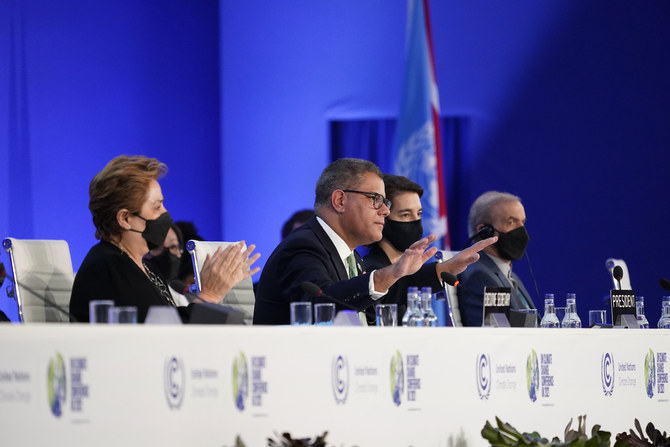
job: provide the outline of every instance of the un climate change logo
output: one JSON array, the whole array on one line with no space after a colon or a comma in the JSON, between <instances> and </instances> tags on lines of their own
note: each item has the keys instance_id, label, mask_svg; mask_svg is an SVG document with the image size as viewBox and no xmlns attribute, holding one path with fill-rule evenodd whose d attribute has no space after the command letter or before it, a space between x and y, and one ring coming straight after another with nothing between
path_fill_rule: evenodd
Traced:
<instances>
[{"instance_id":1,"label":"un climate change logo","mask_svg":"<svg viewBox=\"0 0 670 447\"><path fill-rule=\"evenodd\" d=\"M486 354L482 354L477 358L476 365L476 377L478 392L481 400L488 399L490 394L491 388L491 370L490 359Z\"/></svg>"},{"instance_id":2,"label":"un climate change logo","mask_svg":"<svg viewBox=\"0 0 670 447\"><path fill-rule=\"evenodd\" d=\"M654 389L656 382L656 370L654 352L650 349L645 357L645 361L644 372L646 392L648 397L652 398L654 394Z\"/></svg>"},{"instance_id":3,"label":"un climate change logo","mask_svg":"<svg viewBox=\"0 0 670 447\"><path fill-rule=\"evenodd\" d=\"M240 352L238 356L233 360L232 377L233 397L238 410L243 411L245 407L245 403L248 395L248 390L249 384L247 362L244 353Z\"/></svg>"},{"instance_id":4,"label":"un climate change logo","mask_svg":"<svg viewBox=\"0 0 670 447\"><path fill-rule=\"evenodd\" d=\"M390 367L390 388L392 399L396 406L401 405L401 397L404 390L404 371L402 357L399 351L396 351L396 354L391 358Z\"/></svg>"},{"instance_id":5,"label":"un climate change logo","mask_svg":"<svg viewBox=\"0 0 670 447\"><path fill-rule=\"evenodd\" d=\"M56 356L49 361L47 378L48 396L48 401L51 412L57 417L61 417L66 395L66 378L65 363L60 353L57 353Z\"/></svg>"},{"instance_id":6,"label":"un climate change logo","mask_svg":"<svg viewBox=\"0 0 670 447\"><path fill-rule=\"evenodd\" d=\"M606 353L602 355L601 364L601 380L604 394L607 396L611 396L613 394L614 382L615 371L613 357L610 353Z\"/></svg>"},{"instance_id":7,"label":"un climate change logo","mask_svg":"<svg viewBox=\"0 0 670 447\"><path fill-rule=\"evenodd\" d=\"M332 388L335 400L339 404L345 403L348 394L349 380L349 372L347 359L341 355L333 358L331 372L331 378Z\"/></svg>"},{"instance_id":8,"label":"un climate change logo","mask_svg":"<svg viewBox=\"0 0 670 447\"><path fill-rule=\"evenodd\" d=\"M183 402L185 391L185 369L182 360L176 357L166 358L164 369L164 385L165 393L168 405L171 409L179 409Z\"/></svg>"},{"instance_id":9,"label":"un climate change logo","mask_svg":"<svg viewBox=\"0 0 670 447\"><path fill-rule=\"evenodd\" d=\"M530 399L534 403L537 399L537 391L539 387L539 374L538 359L535 350L532 350L530 355L528 356L526 366L526 371L527 387Z\"/></svg>"}]
</instances>

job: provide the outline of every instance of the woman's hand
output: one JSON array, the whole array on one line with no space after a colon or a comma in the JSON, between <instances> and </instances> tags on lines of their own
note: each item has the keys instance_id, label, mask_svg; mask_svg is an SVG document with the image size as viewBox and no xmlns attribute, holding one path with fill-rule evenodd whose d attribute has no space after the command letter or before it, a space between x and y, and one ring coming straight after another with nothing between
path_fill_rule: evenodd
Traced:
<instances>
[{"instance_id":1,"label":"woman's hand","mask_svg":"<svg viewBox=\"0 0 670 447\"><path fill-rule=\"evenodd\" d=\"M222 301L224 297L236 284L258 272L260 267L250 269L250 267L260 256L259 252L251 256L251 254L255 248L253 244L248 246L246 250L242 250L245 241L240 241L225 248L219 247L211 257L207 255L200 273L202 286L198 297L207 302L218 303Z\"/></svg>"}]
</instances>

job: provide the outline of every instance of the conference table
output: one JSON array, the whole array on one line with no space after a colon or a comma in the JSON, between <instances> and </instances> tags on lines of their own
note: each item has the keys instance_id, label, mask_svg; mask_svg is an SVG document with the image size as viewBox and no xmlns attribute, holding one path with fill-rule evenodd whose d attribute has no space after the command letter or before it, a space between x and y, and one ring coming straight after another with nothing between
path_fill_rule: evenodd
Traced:
<instances>
[{"instance_id":1,"label":"conference table","mask_svg":"<svg viewBox=\"0 0 670 447\"><path fill-rule=\"evenodd\" d=\"M234 446L238 438L247 446L263 446L286 431L297 438L312 438L327 432L327 446L488 446L480 433L486 422L500 418L522 432L536 431L546 438L561 436L571 418L576 429L578 416L586 415L587 434L595 423L614 435L633 428L635 419L668 431L670 424L667 354L670 350L670 332L656 329L549 329L521 328L293 327L41 324L0 324L0 432L2 446L62 445L95 447L127 445L194 446Z\"/></svg>"}]
</instances>

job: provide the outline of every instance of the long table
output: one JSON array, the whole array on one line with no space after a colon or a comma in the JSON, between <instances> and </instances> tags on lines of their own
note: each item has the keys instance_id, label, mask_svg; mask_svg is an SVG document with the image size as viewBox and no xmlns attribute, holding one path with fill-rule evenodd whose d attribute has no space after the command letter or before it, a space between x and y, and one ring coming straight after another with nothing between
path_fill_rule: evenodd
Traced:
<instances>
[{"instance_id":1,"label":"long table","mask_svg":"<svg viewBox=\"0 0 670 447\"><path fill-rule=\"evenodd\" d=\"M277 327L205 326L0 325L0 435L4 446L58 445L95 447L124 445L197 446L233 446L238 435L247 447L267 445L267 438L289 431L294 437L313 437L327 431L328 446L487 446L480 433L487 420L494 423L496 415L521 431L537 431L545 437L561 436L570 419L586 414L588 431L596 423L614 434L633 428L635 417L644 425L651 421L659 428L670 430L670 413L667 354L670 350L670 331L607 329Z\"/></svg>"}]
</instances>

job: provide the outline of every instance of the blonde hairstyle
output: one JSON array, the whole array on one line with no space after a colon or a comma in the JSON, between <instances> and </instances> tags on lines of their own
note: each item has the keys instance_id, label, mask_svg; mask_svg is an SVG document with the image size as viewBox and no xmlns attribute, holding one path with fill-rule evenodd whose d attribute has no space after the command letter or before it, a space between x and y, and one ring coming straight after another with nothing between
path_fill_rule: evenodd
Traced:
<instances>
[{"instance_id":1,"label":"blonde hairstyle","mask_svg":"<svg viewBox=\"0 0 670 447\"><path fill-rule=\"evenodd\" d=\"M132 213L139 213L143 204L146 199L150 183L154 180L163 177L167 171L167 166L156 159L143 156L130 156L122 155L114 158L93 178L89 186L89 207L96 230L95 237L99 239L109 240L112 236L117 236L122 233L122 229L118 223L116 216L119 210L126 208Z\"/></svg>"}]
</instances>

